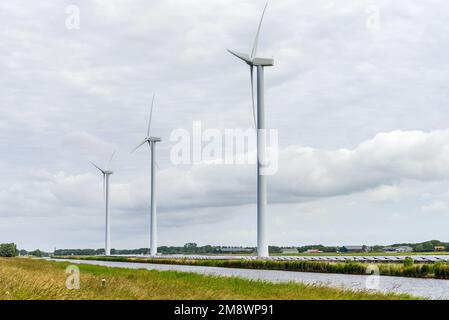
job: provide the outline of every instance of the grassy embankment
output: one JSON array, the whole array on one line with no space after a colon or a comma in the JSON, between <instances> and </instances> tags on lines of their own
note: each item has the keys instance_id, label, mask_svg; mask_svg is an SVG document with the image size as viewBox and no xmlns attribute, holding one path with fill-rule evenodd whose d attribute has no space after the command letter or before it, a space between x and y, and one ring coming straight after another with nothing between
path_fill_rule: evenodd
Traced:
<instances>
[{"instance_id":1,"label":"grassy embankment","mask_svg":"<svg viewBox=\"0 0 449 320\"><path fill-rule=\"evenodd\" d=\"M72 256L63 258L86 260L94 260L144 263L167 264L189 265L217 267L276 270L307 272L331 273L352 274L365 274L369 264L357 262L330 262L308 261L282 261L260 260L199 260L184 258L175 259L153 258L106 257L102 256L89 257L82 256ZM407 263L377 263L380 275L427 278L449 279L449 263L425 263L414 264L411 260Z\"/></svg>"},{"instance_id":2,"label":"grassy embankment","mask_svg":"<svg viewBox=\"0 0 449 320\"><path fill-rule=\"evenodd\" d=\"M67 290L66 285L67 275L64 270L70 263L21 258L0 258L0 299L43 299L47 300L60 299L184 299L328 299L361 299L365 300L378 299L413 299L407 295L399 295L375 293L346 291L322 287L316 287L292 283L280 284L231 278L206 276L190 273L185 273L169 271L152 271L140 269L112 268L89 265L78 265L80 269L81 288L77 290Z\"/></svg>"}]
</instances>

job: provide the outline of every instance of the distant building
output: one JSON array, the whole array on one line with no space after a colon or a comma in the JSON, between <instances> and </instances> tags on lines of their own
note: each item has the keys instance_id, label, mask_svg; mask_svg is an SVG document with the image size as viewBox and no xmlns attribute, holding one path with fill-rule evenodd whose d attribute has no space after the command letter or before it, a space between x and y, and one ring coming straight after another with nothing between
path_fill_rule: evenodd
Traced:
<instances>
[{"instance_id":1,"label":"distant building","mask_svg":"<svg viewBox=\"0 0 449 320\"><path fill-rule=\"evenodd\" d=\"M390 246L386 247L384 247L384 252L394 252L398 253L405 252L413 252L413 248L408 246L398 246L396 247Z\"/></svg>"},{"instance_id":2,"label":"distant building","mask_svg":"<svg viewBox=\"0 0 449 320\"><path fill-rule=\"evenodd\" d=\"M243 253L253 253L255 249L251 248L233 247L219 247L221 248L217 248L216 251L218 253L226 253L230 254Z\"/></svg>"},{"instance_id":3,"label":"distant building","mask_svg":"<svg viewBox=\"0 0 449 320\"><path fill-rule=\"evenodd\" d=\"M356 245L350 245L348 246L343 246L341 251L344 252L356 253L358 252L362 253L363 252L367 252L371 251L371 248L367 246L361 245L360 246Z\"/></svg>"},{"instance_id":4,"label":"distant building","mask_svg":"<svg viewBox=\"0 0 449 320\"><path fill-rule=\"evenodd\" d=\"M310 249L304 252L306 253L313 254L318 253L322 253L322 251L317 249Z\"/></svg>"},{"instance_id":5,"label":"distant building","mask_svg":"<svg viewBox=\"0 0 449 320\"><path fill-rule=\"evenodd\" d=\"M296 248L281 248L281 253L284 254L296 254L298 253L298 249Z\"/></svg>"},{"instance_id":6,"label":"distant building","mask_svg":"<svg viewBox=\"0 0 449 320\"><path fill-rule=\"evenodd\" d=\"M445 251L446 247L445 249L445 246L436 246L434 247L435 251Z\"/></svg>"}]
</instances>

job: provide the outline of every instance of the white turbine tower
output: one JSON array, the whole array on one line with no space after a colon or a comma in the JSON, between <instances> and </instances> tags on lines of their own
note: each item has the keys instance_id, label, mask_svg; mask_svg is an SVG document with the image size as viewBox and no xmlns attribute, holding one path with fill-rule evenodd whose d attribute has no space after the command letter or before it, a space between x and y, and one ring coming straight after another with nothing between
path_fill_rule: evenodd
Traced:
<instances>
[{"instance_id":1,"label":"white turbine tower","mask_svg":"<svg viewBox=\"0 0 449 320\"><path fill-rule=\"evenodd\" d=\"M146 137L132 152L136 151L138 149L146 143L148 143L150 148L151 160L151 178L150 211L150 226L151 230L150 235L150 255L154 257L157 253L157 224L156 201L155 195L156 187L156 143L161 142L161 138L157 137L152 137L150 134L152 115L155 96L153 95L149 116L147 135Z\"/></svg>"},{"instance_id":2,"label":"white turbine tower","mask_svg":"<svg viewBox=\"0 0 449 320\"><path fill-rule=\"evenodd\" d=\"M250 69L252 101L253 113L255 126L257 130L257 238L257 255L262 258L269 256L267 236L267 227L266 223L267 217L267 184L266 177L261 170L266 161L265 121L264 106L264 67L273 66L275 61L271 58L265 58L257 57L257 52L260 33L263 20L268 3L267 3L264 8L258 27L251 55L250 55L227 49L229 52L249 65ZM255 109L255 103L253 77L253 68L257 67L257 112Z\"/></svg>"},{"instance_id":3,"label":"white turbine tower","mask_svg":"<svg viewBox=\"0 0 449 320\"><path fill-rule=\"evenodd\" d=\"M105 203L105 255L108 256L110 255L110 228L109 205L109 178L113 173L113 171L108 170L108 169L113 158L115 154L115 150L111 156L107 166L105 170L102 169L94 163L92 161L91 164L99 170L103 175L103 192Z\"/></svg>"}]
</instances>

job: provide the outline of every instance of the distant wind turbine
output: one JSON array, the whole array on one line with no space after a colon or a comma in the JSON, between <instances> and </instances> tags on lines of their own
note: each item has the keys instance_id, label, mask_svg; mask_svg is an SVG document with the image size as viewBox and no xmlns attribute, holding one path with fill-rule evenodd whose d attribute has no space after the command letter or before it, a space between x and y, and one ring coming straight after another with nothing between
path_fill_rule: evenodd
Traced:
<instances>
[{"instance_id":1,"label":"distant wind turbine","mask_svg":"<svg viewBox=\"0 0 449 320\"><path fill-rule=\"evenodd\" d=\"M151 218L150 226L151 230L150 235L150 255L154 257L157 253L157 224L156 201L155 195L156 185L156 143L161 142L161 138L157 137L152 137L150 134L151 125L153 109L155 96L153 95L149 116L147 133L146 137L132 152L132 153L138 149L145 144L148 143L150 148L151 160L151 178L150 211L150 220Z\"/></svg>"},{"instance_id":2,"label":"distant wind turbine","mask_svg":"<svg viewBox=\"0 0 449 320\"><path fill-rule=\"evenodd\" d=\"M109 178L113 173L113 171L108 170L108 169L115 154L115 150L111 156L105 170L102 169L94 163L92 161L91 164L99 170L103 175L103 192L105 203L105 255L108 256L110 255L110 228L109 205Z\"/></svg>"},{"instance_id":3,"label":"distant wind turbine","mask_svg":"<svg viewBox=\"0 0 449 320\"><path fill-rule=\"evenodd\" d=\"M250 55L227 49L229 52L249 65L250 69L250 74L252 101L254 124L257 130L257 219L257 255L262 258L269 256L267 236L267 227L266 223L267 217L267 184L266 177L261 173L261 168L266 162L266 157L265 124L264 101L264 67L273 66L275 61L271 58L263 58L257 57L257 52L261 28L263 20L268 3L267 3L264 8L257 30L255 39L251 55ZM257 111L256 113L255 103L253 77L253 68L257 67Z\"/></svg>"}]
</instances>

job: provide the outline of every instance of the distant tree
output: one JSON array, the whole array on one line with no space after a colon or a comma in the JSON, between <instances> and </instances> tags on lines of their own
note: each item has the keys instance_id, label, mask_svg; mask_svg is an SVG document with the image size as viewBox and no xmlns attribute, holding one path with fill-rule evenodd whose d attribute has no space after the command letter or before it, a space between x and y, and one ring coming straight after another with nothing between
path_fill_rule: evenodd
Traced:
<instances>
[{"instance_id":1,"label":"distant tree","mask_svg":"<svg viewBox=\"0 0 449 320\"><path fill-rule=\"evenodd\" d=\"M39 249L29 252L30 255L37 257L41 257L43 256L43 252L40 250Z\"/></svg>"},{"instance_id":2,"label":"distant tree","mask_svg":"<svg viewBox=\"0 0 449 320\"><path fill-rule=\"evenodd\" d=\"M18 255L18 253L16 245L13 243L9 243L5 244L0 244L0 257L14 257Z\"/></svg>"},{"instance_id":3,"label":"distant tree","mask_svg":"<svg viewBox=\"0 0 449 320\"><path fill-rule=\"evenodd\" d=\"M197 248L198 248L196 243L186 243L184 246L184 253L188 253L192 254L193 253L197 253Z\"/></svg>"},{"instance_id":4,"label":"distant tree","mask_svg":"<svg viewBox=\"0 0 449 320\"><path fill-rule=\"evenodd\" d=\"M320 245L308 245L306 246L298 247L298 251L302 253L303 252L305 252L309 250L321 250L319 251L330 253L339 251L338 250L338 248L334 246L329 246L331 247Z\"/></svg>"},{"instance_id":5,"label":"distant tree","mask_svg":"<svg viewBox=\"0 0 449 320\"><path fill-rule=\"evenodd\" d=\"M383 252L384 250L384 246L378 245L376 245L372 247L372 251L375 252Z\"/></svg>"},{"instance_id":6,"label":"distant tree","mask_svg":"<svg viewBox=\"0 0 449 320\"><path fill-rule=\"evenodd\" d=\"M210 246L212 245L199 246L195 243L191 242L186 244L183 246L164 246L158 247L158 252L165 255L182 254L203 254L222 253L222 246ZM427 252L435 251L435 246L445 246L449 252L449 243L445 243L437 240L432 240L421 243L406 243L394 244L390 246L407 246L412 247L414 251ZM100 255L104 254L104 249L59 249L55 251L55 255L59 256L82 255L87 256ZM347 252L347 249L343 247L316 245L309 245L305 246L297 247L299 252L304 252L311 249L319 250L330 253L339 252ZM134 255L149 254L150 252L149 248L141 248L137 249L112 249L111 253L115 254ZM282 247L274 246L269 246L269 252L273 254L280 253ZM378 245L372 247L373 251L378 252L383 251L383 246ZM21 255L26 255L27 251L21 251Z\"/></svg>"},{"instance_id":7,"label":"distant tree","mask_svg":"<svg viewBox=\"0 0 449 320\"><path fill-rule=\"evenodd\" d=\"M99 250L91 249L57 249L54 254L57 256L61 256L80 255L88 255L90 256L98 254L95 252L104 252L104 249L97 249Z\"/></svg>"},{"instance_id":8,"label":"distant tree","mask_svg":"<svg viewBox=\"0 0 449 320\"><path fill-rule=\"evenodd\" d=\"M342 247L338 250L343 253L349 252L348 251L348 249L346 247Z\"/></svg>"},{"instance_id":9,"label":"distant tree","mask_svg":"<svg viewBox=\"0 0 449 320\"><path fill-rule=\"evenodd\" d=\"M282 251L281 252L281 247L275 246L269 246L269 253L281 253Z\"/></svg>"}]
</instances>

